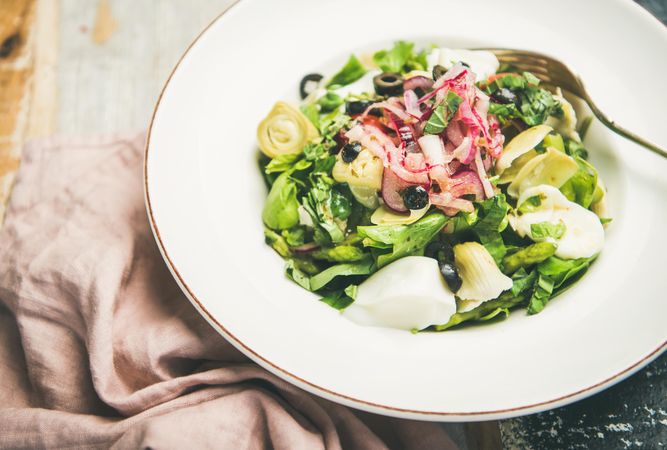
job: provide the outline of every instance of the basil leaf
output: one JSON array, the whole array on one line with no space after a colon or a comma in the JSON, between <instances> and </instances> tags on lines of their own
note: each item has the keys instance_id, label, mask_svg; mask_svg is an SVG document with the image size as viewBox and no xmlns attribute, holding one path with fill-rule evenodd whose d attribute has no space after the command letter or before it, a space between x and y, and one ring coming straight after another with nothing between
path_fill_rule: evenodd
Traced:
<instances>
[{"instance_id":1,"label":"basil leaf","mask_svg":"<svg viewBox=\"0 0 667 450\"><path fill-rule=\"evenodd\" d=\"M435 109L429 118L424 128L424 134L438 134L444 131L452 117L455 115L462 100L462 98L452 91L449 91L444 102Z\"/></svg>"},{"instance_id":2,"label":"basil leaf","mask_svg":"<svg viewBox=\"0 0 667 450\"><path fill-rule=\"evenodd\" d=\"M557 240L561 238L564 234L566 230L565 224L561 221L558 223L554 223L546 221L543 222L531 224L531 234L532 238L537 239L541 239L552 238Z\"/></svg>"},{"instance_id":3,"label":"basil leaf","mask_svg":"<svg viewBox=\"0 0 667 450\"><path fill-rule=\"evenodd\" d=\"M338 310L342 310L346 308L355 301L353 297L347 295L345 291L335 291L324 296L319 300Z\"/></svg>"},{"instance_id":4,"label":"basil leaf","mask_svg":"<svg viewBox=\"0 0 667 450\"><path fill-rule=\"evenodd\" d=\"M344 67L332 77L332 79L327 83L326 87L328 88L345 86L354 82L361 78L366 72L366 70L355 55L351 55Z\"/></svg>"},{"instance_id":5,"label":"basil leaf","mask_svg":"<svg viewBox=\"0 0 667 450\"><path fill-rule=\"evenodd\" d=\"M310 279L306 274L297 267L295 261L289 258L286 262L285 269L287 276L300 286L308 290L311 290L311 286Z\"/></svg>"},{"instance_id":6,"label":"basil leaf","mask_svg":"<svg viewBox=\"0 0 667 450\"><path fill-rule=\"evenodd\" d=\"M537 278L532 295L529 301L527 310L528 314L537 314L543 310L550 298L554 288L554 280L548 276L540 273Z\"/></svg>"},{"instance_id":7,"label":"basil leaf","mask_svg":"<svg viewBox=\"0 0 667 450\"><path fill-rule=\"evenodd\" d=\"M500 233L506 225L506 219L509 206L503 193L495 196L480 203L480 212L481 218L472 228L482 243L494 259L499 267L507 249Z\"/></svg>"}]
</instances>

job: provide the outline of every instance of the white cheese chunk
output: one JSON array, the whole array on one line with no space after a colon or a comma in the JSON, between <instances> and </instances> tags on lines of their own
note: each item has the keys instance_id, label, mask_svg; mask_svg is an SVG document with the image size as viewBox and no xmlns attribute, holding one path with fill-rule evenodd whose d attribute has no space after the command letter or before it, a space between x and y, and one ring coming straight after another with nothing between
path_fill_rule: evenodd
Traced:
<instances>
[{"instance_id":1,"label":"white cheese chunk","mask_svg":"<svg viewBox=\"0 0 667 450\"><path fill-rule=\"evenodd\" d=\"M447 287L439 270L437 260L421 256L409 256L400 259L381 269L361 284L358 288L355 302L345 309L344 316L360 325L393 328L405 330L423 329L431 325L447 323L456 310L455 296Z\"/></svg>"},{"instance_id":2,"label":"white cheese chunk","mask_svg":"<svg viewBox=\"0 0 667 450\"><path fill-rule=\"evenodd\" d=\"M604 229L599 219L595 213L574 202L569 201L559 189L549 185L540 185L524 190L518 201L518 206L531 197L539 196L540 204L531 211L520 215L513 215L510 219L510 224L520 236L527 236L535 241L545 241L554 243L557 247L555 255L564 259L572 259L590 257L600 252L604 244ZM555 224L562 223L565 227L565 233L558 239L547 237L534 238L532 233L530 225L548 222Z\"/></svg>"}]
</instances>

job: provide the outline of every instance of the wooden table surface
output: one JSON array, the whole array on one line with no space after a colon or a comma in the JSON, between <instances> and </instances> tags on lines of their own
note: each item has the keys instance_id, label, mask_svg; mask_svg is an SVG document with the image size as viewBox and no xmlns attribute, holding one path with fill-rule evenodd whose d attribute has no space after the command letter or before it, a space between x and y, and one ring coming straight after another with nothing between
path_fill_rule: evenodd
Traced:
<instances>
[{"instance_id":1,"label":"wooden table surface","mask_svg":"<svg viewBox=\"0 0 667 450\"><path fill-rule=\"evenodd\" d=\"M0 0L0 221L20 162L21 147L28 139L58 134L73 136L138 131L147 127L157 95L179 57L199 31L230 4L229 0ZM634 377L603 393L570 406L541 414L506 421L463 425L443 424L463 450L578 448L597 449L635 448L653 449L667 446L667 356L664 356ZM654 13L667 21L667 0L639 0Z\"/></svg>"}]
</instances>

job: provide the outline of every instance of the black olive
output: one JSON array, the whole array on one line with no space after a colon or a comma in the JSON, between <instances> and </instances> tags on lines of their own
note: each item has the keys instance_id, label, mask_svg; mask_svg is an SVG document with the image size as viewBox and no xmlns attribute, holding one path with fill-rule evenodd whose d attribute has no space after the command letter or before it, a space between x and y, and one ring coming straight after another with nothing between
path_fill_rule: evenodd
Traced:
<instances>
[{"instance_id":1,"label":"black olive","mask_svg":"<svg viewBox=\"0 0 667 450\"><path fill-rule=\"evenodd\" d=\"M427 191L424 187L418 185L414 186L410 186L401 192L404 203L406 207L411 210L418 210L423 208L427 206L429 200L429 196Z\"/></svg>"},{"instance_id":2,"label":"black olive","mask_svg":"<svg viewBox=\"0 0 667 450\"><path fill-rule=\"evenodd\" d=\"M322 74L312 73L304 76L300 83L299 90L301 99L304 99L318 87L319 83L323 78Z\"/></svg>"},{"instance_id":3,"label":"black olive","mask_svg":"<svg viewBox=\"0 0 667 450\"><path fill-rule=\"evenodd\" d=\"M375 90L378 95L389 96L395 96L403 94L403 78L400 74L392 72L384 72L372 78Z\"/></svg>"},{"instance_id":4,"label":"black olive","mask_svg":"<svg viewBox=\"0 0 667 450\"><path fill-rule=\"evenodd\" d=\"M457 270L456 266L452 263L439 261L438 265L441 273L450 290L455 293L461 288L462 282Z\"/></svg>"},{"instance_id":5,"label":"black olive","mask_svg":"<svg viewBox=\"0 0 667 450\"><path fill-rule=\"evenodd\" d=\"M357 101L348 101L345 106L346 114L352 116L358 115L363 113L373 102L368 100L359 100Z\"/></svg>"},{"instance_id":6,"label":"black olive","mask_svg":"<svg viewBox=\"0 0 667 450\"><path fill-rule=\"evenodd\" d=\"M443 76L447 71L447 70L444 66L440 65L435 65L432 70L432 75L434 80L436 80Z\"/></svg>"},{"instance_id":7,"label":"black olive","mask_svg":"<svg viewBox=\"0 0 667 450\"><path fill-rule=\"evenodd\" d=\"M465 67L470 68L470 65L467 63L463 61L458 62L463 65Z\"/></svg>"},{"instance_id":8,"label":"black olive","mask_svg":"<svg viewBox=\"0 0 667 450\"><path fill-rule=\"evenodd\" d=\"M518 99L516 94L507 88L504 87L491 94L491 98L495 103L504 104L516 103Z\"/></svg>"},{"instance_id":9,"label":"black olive","mask_svg":"<svg viewBox=\"0 0 667 450\"><path fill-rule=\"evenodd\" d=\"M344 162L349 163L355 160L361 151L361 145L357 142L352 142L354 143L349 143L343 146L341 155Z\"/></svg>"}]
</instances>

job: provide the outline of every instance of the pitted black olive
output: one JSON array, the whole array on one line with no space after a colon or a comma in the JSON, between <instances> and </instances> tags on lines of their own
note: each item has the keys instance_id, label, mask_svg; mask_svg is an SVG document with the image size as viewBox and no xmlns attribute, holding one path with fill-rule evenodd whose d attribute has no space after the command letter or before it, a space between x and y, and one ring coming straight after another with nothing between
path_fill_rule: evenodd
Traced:
<instances>
[{"instance_id":1,"label":"pitted black olive","mask_svg":"<svg viewBox=\"0 0 667 450\"><path fill-rule=\"evenodd\" d=\"M459 275L458 271L456 267L453 263L439 261L438 263L440 271L442 275L450 290L455 293L460 289L462 284L462 280Z\"/></svg>"},{"instance_id":2,"label":"pitted black olive","mask_svg":"<svg viewBox=\"0 0 667 450\"><path fill-rule=\"evenodd\" d=\"M435 65L432 70L432 75L434 80L436 80L443 76L447 71L447 70L444 66L440 65Z\"/></svg>"},{"instance_id":3,"label":"pitted black olive","mask_svg":"<svg viewBox=\"0 0 667 450\"><path fill-rule=\"evenodd\" d=\"M362 150L361 145L357 142L352 142L354 143L349 143L343 146L341 156L344 162L349 163L355 160L361 151Z\"/></svg>"},{"instance_id":4,"label":"pitted black olive","mask_svg":"<svg viewBox=\"0 0 667 450\"><path fill-rule=\"evenodd\" d=\"M506 104L517 103L518 99L516 94L507 88L503 87L490 95L492 101L496 103L502 104Z\"/></svg>"},{"instance_id":5,"label":"pitted black olive","mask_svg":"<svg viewBox=\"0 0 667 450\"><path fill-rule=\"evenodd\" d=\"M314 91L316 90L319 85L319 82L323 79L323 75L315 73L311 73L304 76L300 83L299 90L301 99L304 99Z\"/></svg>"},{"instance_id":6,"label":"pitted black olive","mask_svg":"<svg viewBox=\"0 0 667 450\"><path fill-rule=\"evenodd\" d=\"M403 190L401 194L406 208L413 210L418 210L423 208L427 206L429 201L429 197L428 192L424 187L418 185L414 186L410 186L404 190Z\"/></svg>"},{"instance_id":7,"label":"pitted black olive","mask_svg":"<svg viewBox=\"0 0 667 450\"><path fill-rule=\"evenodd\" d=\"M373 82L375 91L378 95L389 96L395 96L403 94L403 78L400 74L392 72L384 72L373 77Z\"/></svg>"}]
</instances>

